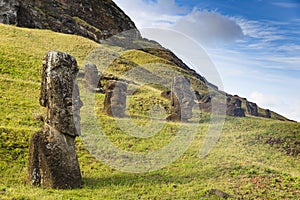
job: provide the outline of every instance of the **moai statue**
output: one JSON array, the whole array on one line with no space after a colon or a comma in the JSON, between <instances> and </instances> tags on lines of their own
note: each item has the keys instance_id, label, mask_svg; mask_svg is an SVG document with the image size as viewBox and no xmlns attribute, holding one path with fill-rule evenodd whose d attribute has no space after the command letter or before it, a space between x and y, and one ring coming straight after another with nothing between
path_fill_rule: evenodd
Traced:
<instances>
[{"instance_id":1,"label":"moai statue","mask_svg":"<svg viewBox=\"0 0 300 200\"><path fill-rule=\"evenodd\" d=\"M47 188L64 189L79 188L82 184L82 179L79 166L78 159L75 149L75 137L80 135L80 108L83 106L79 96L79 90L77 85L76 78L78 71L76 59L66 53L50 51L45 56L43 61L42 78L40 101L40 105L46 108L44 128L33 135L30 142L29 161L29 169L28 179L32 185L41 185Z\"/></svg>"},{"instance_id":2,"label":"moai statue","mask_svg":"<svg viewBox=\"0 0 300 200\"><path fill-rule=\"evenodd\" d=\"M249 114L253 116L258 116L258 108L256 103L248 102L247 100L246 105L246 106L248 114Z\"/></svg>"},{"instance_id":3,"label":"moai statue","mask_svg":"<svg viewBox=\"0 0 300 200\"><path fill-rule=\"evenodd\" d=\"M271 118L271 111L268 109L265 110L266 116L266 118Z\"/></svg>"},{"instance_id":4,"label":"moai statue","mask_svg":"<svg viewBox=\"0 0 300 200\"><path fill-rule=\"evenodd\" d=\"M242 102L239 98L233 97L234 98L228 97L227 98L227 107L226 114L230 116L241 117L245 117L245 112L243 108L241 108Z\"/></svg>"},{"instance_id":5,"label":"moai statue","mask_svg":"<svg viewBox=\"0 0 300 200\"><path fill-rule=\"evenodd\" d=\"M189 120L188 119L192 118L192 111L194 103L194 99L193 94L190 89L190 81L184 77L180 76L176 76L178 77L174 77L172 85L171 100L171 115L167 117L167 120L170 121L186 122Z\"/></svg>"},{"instance_id":6,"label":"moai statue","mask_svg":"<svg viewBox=\"0 0 300 200\"><path fill-rule=\"evenodd\" d=\"M125 117L126 106L127 90L127 84L123 82L111 80L106 83L106 94L104 102L104 111L107 115L120 118Z\"/></svg>"},{"instance_id":7,"label":"moai statue","mask_svg":"<svg viewBox=\"0 0 300 200\"><path fill-rule=\"evenodd\" d=\"M102 93L103 91L100 81L101 77L98 72L97 66L93 64L88 64L86 65L85 66L85 74L84 78L85 82L85 87L88 91L98 93Z\"/></svg>"}]
</instances>

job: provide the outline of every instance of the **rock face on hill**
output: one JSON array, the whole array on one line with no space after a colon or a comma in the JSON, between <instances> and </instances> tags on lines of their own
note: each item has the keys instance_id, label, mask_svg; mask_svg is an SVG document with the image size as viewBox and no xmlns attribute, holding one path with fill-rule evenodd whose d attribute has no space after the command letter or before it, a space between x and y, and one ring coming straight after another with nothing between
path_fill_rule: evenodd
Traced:
<instances>
[{"instance_id":1,"label":"rock face on hill","mask_svg":"<svg viewBox=\"0 0 300 200\"><path fill-rule=\"evenodd\" d=\"M49 29L58 32L83 36L98 42L111 36L127 30L132 30L133 36L134 37L140 38L140 34L135 25L125 13L111 0L31 0L0 0L0 22L2 23L16 25L22 27L45 29Z\"/></svg>"}]
</instances>

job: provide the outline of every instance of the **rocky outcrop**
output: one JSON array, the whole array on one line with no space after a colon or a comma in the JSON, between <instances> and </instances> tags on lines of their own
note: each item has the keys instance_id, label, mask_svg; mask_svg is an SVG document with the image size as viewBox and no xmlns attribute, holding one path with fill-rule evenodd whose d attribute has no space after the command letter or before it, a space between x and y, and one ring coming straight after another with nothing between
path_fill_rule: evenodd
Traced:
<instances>
[{"instance_id":1,"label":"rocky outcrop","mask_svg":"<svg viewBox=\"0 0 300 200\"><path fill-rule=\"evenodd\" d=\"M85 89L91 92L98 93L102 93L104 92L102 87L101 84L100 79L101 81L101 76L100 76L96 65L94 64L86 64L85 67L84 79L85 83Z\"/></svg>"},{"instance_id":2,"label":"rocky outcrop","mask_svg":"<svg viewBox=\"0 0 300 200\"><path fill-rule=\"evenodd\" d=\"M171 100L171 115L167 117L167 120L170 121L186 122L189 120L188 119L192 118L192 111L194 103L194 100L193 95L190 89L190 82L187 78L180 76L176 76L178 77L174 77L172 85Z\"/></svg>"},{"instance_id":3,"label":"rocky outcrop","mask_svg":"<svg viewBox=\"0 0 300 200\"><path fill-rule=\"evenodd\" d=\"M80 135L80 115L79 111L82 106L79 95L79 90L76 81L76 77L78 70L76 60L70 55L60 52L56 52L50 51L45 57L43 61L42 80L40 100L41 106L46 107L45 122L44 128L33 135L30 142L28 177L29 182L33 185L41 185L47 188L65 189L70 188L77 188L81 186L82 180L78 161L75 149L75 137Z\"/></svg>"},{"instance_id":4,"label":"rocky outcrop","mask_svg":"<svg viewBox=\"0 0 300 200\"><path fill-rule=\"evenodd\" d=\"M123 82L119 81L115 81L111 80L106 83L106 93L104 103L104 111L107 115L120 118L125 117L126 106L127 92L127 84Z\"/></svg>"},{"instance_id":5,"label":"rocky outcrop","mask_svg":"<svg viewBox=\"0 0 300 200\"><path fill-rule=\"evenodd\" d=\"M134 23L130 19L112 0L83 0L79 1L75 0L0 0L0 22L15 25L22 27L45 29L49 29L58 32L83 36L98 42L111 36L120 33L124 31L131 30L132 37L139 38L141 37L139 32L136 28Z\"/></svg>"}]
</instances>

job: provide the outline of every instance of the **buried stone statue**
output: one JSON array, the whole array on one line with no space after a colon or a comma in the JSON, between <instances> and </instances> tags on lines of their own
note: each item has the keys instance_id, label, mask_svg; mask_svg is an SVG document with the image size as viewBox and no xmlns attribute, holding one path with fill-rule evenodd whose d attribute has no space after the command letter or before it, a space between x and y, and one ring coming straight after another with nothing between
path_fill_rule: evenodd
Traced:
<instances>
[{"instance_id":1,"label":"buried stone statue","mask_svg":"<svg viewBox=\"0 0 300 200\"><path fill-rule=\"evenodd\" d=\"M172 90L170 94L171 102L171 115L167 117L168 122L169 121L180 122L186 122L189 120L188 119L192 118L192 112L194 101L193 93L191 92L190 87L190 80L182 76L177 76L173 78L172 86Z\"/></svg>"},{"instance_id":2,"label":"buried stone statue","mask_svg":"<svg viewBox=\"0 0 300 200\"><path fill-rule=\"evenodd\" d=\"M79 166L78 159L75 149L75 137L80 135L80 120L79 111L82 106L82 103L79 97L79 90L76 82L76 78L78 71L78 67L75 58L65 53L50 51L46 55L43 61L42 78L40 101L41 106L46 108L44 128L33 135L30 142L28 175L28 179L32 185L40 185L47 188L64 189L79 188L82 184L82 179Z\"/></svg>"}]
</instances>

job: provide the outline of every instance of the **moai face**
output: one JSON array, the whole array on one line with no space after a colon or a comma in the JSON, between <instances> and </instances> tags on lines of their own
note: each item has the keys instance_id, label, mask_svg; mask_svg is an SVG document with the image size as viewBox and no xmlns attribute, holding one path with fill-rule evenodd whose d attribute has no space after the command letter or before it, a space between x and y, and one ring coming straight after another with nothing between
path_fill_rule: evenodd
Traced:
<instances>
[{"instance_id":1,"label":"moai face","mask_svg":"<svg viewBox=\"0 0 300 200\"><path fill-rule=\"evenodd\" d=\"M79 91L78 86L76 81L76 77L79 70L75 59L71 56L67 54L60 52L56 52L50 51L44 58L43 62L42 83L41 93L40 100L40 104L46 108L45 124L55 129L64 134L72 136L80 136L80 108L82 107L82 103L79 96Z\"/></svg>"},{"instance_id":2,"label":"moai face","mask_svg":"<svg viewBox=\"0 0 300 200\"><path fill-rule=\"evenodd\" d=\"M174 77L172 85L171 99L172 113L167 119L167 120L174 121L188 121L188 119L192 118L192 110L194 102L194 99L193 94L190 89L190 84L189 80L184 77L180 76L176 76L178 77Z\"/></svg>"},{"instance_id":3,"label":"moai face","mask_svg":"<svg viewBox=\"0 0 300 200\"><path fill-rule=\"evenodd\" d=\"M125 115L126 106L127 84L124 83L119 81L108 81L106 87L106 95L104 103L104 107L105 113L109 115L109 116L118 117L124 117Z\"/></svg>"}]
</instances>

